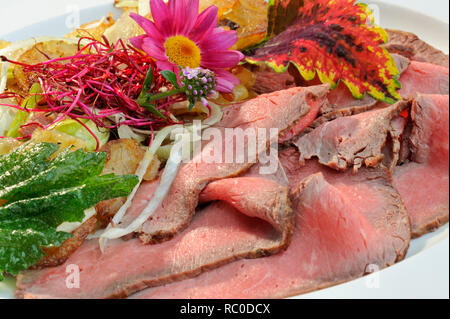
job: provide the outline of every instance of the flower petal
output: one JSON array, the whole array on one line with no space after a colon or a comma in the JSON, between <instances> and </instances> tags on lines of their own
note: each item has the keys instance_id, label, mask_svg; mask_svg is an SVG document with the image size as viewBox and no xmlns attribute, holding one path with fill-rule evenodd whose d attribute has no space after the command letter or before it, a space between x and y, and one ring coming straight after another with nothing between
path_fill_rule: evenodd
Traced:
<instances>
[{"instance_id":1,"label":"flower petal","mask_svg":"<svg viewBox=\"0 0 450 319\"><path fill-rule=\"evenodd\" d=\"M215 28L212 32L209 37L203 39L199 44L200 48L204 51L208 51L227 50L236 43L238 39L236 31L228 31L221 28Z\"/></svg>"},{"instance_id":2,"label":"flower petal","mask_svg":"<svg viewBox=\"0 0 450 319\"><path fill-rule=\"evenodd\" d=\"M244 56L241 52L237 51L226 50L226 51L211 52L211 51L207 54L202 54L201 66L209 69L235 67L244 57Z\"/></svg>"},{"instance_id":3,"label":"flower petal","mask_svg":"<svg viewBox=\"0 0 450 319\"><path fill-rule=\"evenodd\" d=\"M217 85L216 90L222 92L232 92L234 88L234 86L240 83L240 80L228 71L221 69L217 69L219 70L214 70L214 72L216 76Z\"/></svg>"},{"instance_id":4,"label":"flower petal","mask_svg":"<svg viewBox=\"0 0 450 319\"><path fill-rule=\"evenodd\" d=\"M217 16L218 10L216 6L210 6L201 13L197 18L195 24L189 34L189 37L194 41L198 43L202 41L202 39L208 37L217 25Z\"/></svg>"},{"instance_id":5,"label":"flower petal","mask_svg":"<svg viewBox=\"0 0 450 319\"><path fill-rule=\"evenodd\" d=\"M185 20L183 24L184 26L181 31L182 34L188 34L192 29L196 21L198 16L199 6L199 0L186 0L188 1L186 7L186 13Z\"/></svg>"},{"instance_id":6,"label":"flower petal","mask_svg":"<svg viewBox=\"0 0 450 319\"><path fill-rule=\"evenodd\" d=\"M167 58L164 51L154 40L149 37L147 37L142 40L142 50L146 52L147 54L157 60L167 60Z\"/></svg>"},{"instance_id":7,"label":"flower petal","mask_svg":"<svg viewBox=\"0 0 450 319\"><path fill-rule=\"evenodd\" d=\"M167 58L165 61L160 60L155 63L157 63L157 67L161 70L168 70L173 72L176 74L178 73L178 69L177 66L169 62Z\"/></svg>"},{"instance_id":8,"label":"flower petal","mask_svg":"<svg viewBox=\"0 0 450 319\"><path fill-rule=\"evenodd\" d=\"M162 35L166 37L170 36L174 34L174 30L172 22L173 17L171 15L168 7L163 0L150 0L150 4L152 15L154 19L155 25Z\"/></svg>"},{"instance_id":9,"label":"flower petal","mask_svg":"<svg viewBox=\"0 0 450 319\"><path fill-rule=\"evenodd\" d=\"M170 15L172 16L173 30L176 34L180 34L180 30L181 31L186 20L186 1L184 0L169 0L168 4Z\"/></svg>"},{"instance_id":10,"label":"flower petal","mask_svg":"<svg viewBox=\"0 0 450 319\"><path fill-rule=\"evenodd\" d=\"M164 39L162 35L158 29L156 27L153 22L135 13L130 13L130 17L135 20L138 24L148 35L158 39L158 40L163 41Z\"/></svg>"},{"instance_id":11,"label":"flower petal","mask_svg":"<svg viewBox=\"0 0 450 319\"><path fill-rule=\"evenodd\" d=\"M143 39L147 37L147 36L145 33L144 35L140 35L135 37L130 38L129 40L132 45L136 48L140 50L142 50Z\"/></svg>"}]
</instances>

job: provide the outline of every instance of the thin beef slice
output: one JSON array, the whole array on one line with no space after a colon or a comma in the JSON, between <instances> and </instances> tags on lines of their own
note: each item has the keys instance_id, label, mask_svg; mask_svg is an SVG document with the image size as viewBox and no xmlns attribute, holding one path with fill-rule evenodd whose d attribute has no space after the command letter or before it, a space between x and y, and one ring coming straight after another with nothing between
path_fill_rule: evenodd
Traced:
<instances>
[{"instance_id":1,"label":"thin beef slice","mask_svg":"<svg viewBox=\"0 0 450 319\"><path fill-rule=\"evenodd\" d=\"M301 179L292 195L294 200L294 213L296 224L291 244L286 251L265 258L249 260L241 260L203 274L195 278L145 290L131 297L136 298L267 298L286 297L335 285L362 276L375 267L383 268L403 259L409 245L410 235L409 220L399 195L391 185L386 172L380 169L372 169L362 168L355 176L351 172L339 173L320 165L313 161L308 161L307 165L302 167L298 165L298 153L291 147L279 157L293 186L297 179Z\"/></svg>"},{"instance_id":2,"label":"thin beef slice","mask_svg":"<svg viewBox=\"0 0 450 319\"><path fill-rule=\"evenodd\" d=\"M200 155L209 154L215 143L219 143L224 147L230 142L225 140L223 131L227 128L239 128L243 130L251 130L255 131L259 128L278 128L282 137L290 137L297 134L315 119L308 114L327 103L326 96L328 92L328 86L322 85L314 87L303 88L299 87L260 96L246 102L228 107L224 112L222 120L215 126L222 131L221 139L212 141L203 148ZM140 233L141 240L146 243L154 243L171 238L188 225L193 215L198 202L198 197L202 189L210 182L224 178L236 176L243 173L255 163L247 160L242 163L233 162L229 163L207 163L201 160L194 160L182 165L166 198L150 220L144 224ZM153 192L147 192L147 194L136 199L128 211L129 216L125 218L125 222L140 212L147 202L151 199ZM246 159L248 154L244 154Z\"/></svg>"},{"instance_id":3,"label":"thin beef slice","mask_svg":"<svg viewBox=\"0 0 450 319\"><path fill-rule=\"evenodd\" d=\"M374 167L381 163L385 157L383 149L389 138L392 143L390 152L394 166L400 150L400 137L405 122L399 122L399 114L410 105L408 101L402 101L386 108L374 110L351 116L338 118L332 121L324 123L309 133L299 138L293 142L299 150L300 154L300 163L304 163L305 160L317 157L320 163L328 166L337 170L345 170L351 167L356 171L363 165L370 167Z\"/></svg>"},{"instance_id":4,"label":"thin beef slice","mask_svg":"<svg viewBox=\"0 0 450 319\"><path fill-rule=\"evenodd\" d=\"M393 177L394 184L401 195L411 219L413 237L418 237L437 228L448 221L449 217L449 95L419 95L413 104L411 112L413 123L412 131L409 138L411 154L411 161L397 167L394 172Z\"/></svg>"},{"instance_id":5,"label":"thin beef slice","mask_svg":"<svg viewBox=\"0 0 450 319\"><path fill-rule=\"evenodd\" d=\"M415 61L432 63L438 65L448 68L449 66L449 56L441 51L433 47L422 40L417 36L415 34L403 31L387 29L389 40L385 47L390 53L395 53L406 57L411 60L415 60Z\"/></svg>"},{"instance_id":6,"label":"thin beef slice","mask_svg":"<svg viewBox=\"0 0 450 319\"><path fill-rule=\"evenodd\" d=\"M274 254L287 247L292 236L293 228L293 220L288 188L270 180L254 176L220 180L209 184L200 197L202 202L215 201L198 212L189 227L172 240L153 245L145 245L138 239L111 241L103 254L100 251L97 240L88 241L79 249L61 266L34 271L25 271L18 276L16 296L27 298L91 298L124 297L142 289L196 276L206 271L242 258L256 258ZM66 267L69 263L80 266L80 288L66 288Z\"/></svg>"}]
</instances>

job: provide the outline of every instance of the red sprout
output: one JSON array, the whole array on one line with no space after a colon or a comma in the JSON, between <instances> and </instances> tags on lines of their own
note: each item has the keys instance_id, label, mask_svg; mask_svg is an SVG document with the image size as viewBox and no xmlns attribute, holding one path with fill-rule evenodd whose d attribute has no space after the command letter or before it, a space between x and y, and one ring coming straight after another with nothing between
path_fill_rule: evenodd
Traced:
<instances>
[{"instance_id":1,"label":"red sprout","mask_svg":"<svg viewBox=\"0 0 450 319\"><path fill-rule=\"evenodd\" d=\"M0 104L27 112L35 112L58 113L58 118L45 129L66 118L70 118L76 120L86 128L95 138L98 146L98 140L94 133L85 126L80 119L88 119L93 121L97 126L110 129L125 125L153 131L159 127L174 124L169 115L169 108L171 104L184 100L183 96L159 100L154 102L155 106L166 118L159 117L139 105L136 100L141 92L145 78L150 67L153 71L153 83L149 93L158 93L162 87L170 88L171 84L157 71L156 64L152 58L119 40L115 45L110 45L106 39L101 42L91 38L84 37L79 39L78 46L78 51L74 56L53 59L33 65L11 60L4 57L2 59L23 68L24 73L32 73L41 85L42 93L36 94L42 96L39 105L32 109L21 107L20 102L23 98L18 94L7 92L0 94L0 99L9 98L15 98L19 105ZM119 114L124 117L123 121L112 124L106 119ZM85 46L80 45L84 39L90 41Z\"/></svg>"}]
</instances>

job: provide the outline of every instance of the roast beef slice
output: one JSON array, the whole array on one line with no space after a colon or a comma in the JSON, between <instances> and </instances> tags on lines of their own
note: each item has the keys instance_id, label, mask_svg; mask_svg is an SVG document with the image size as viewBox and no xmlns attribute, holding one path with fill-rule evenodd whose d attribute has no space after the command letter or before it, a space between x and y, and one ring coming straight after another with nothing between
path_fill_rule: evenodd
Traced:
<instances>
[{"instance_id":1,"label":"roast beef slice","mask_svg":"<svg viewBox=\"0 0 450 319\"><path fill-rule=\"evenodd\" d=\"M448 221L449 217L449 118L449 95L419 95L413 104L411 112L412 124L411 134L409 135L410 161L396 168L393 175L394 184L401 195L411 219L413 237L418 237L437 228Z\"/></svg>"},{"instance_id":2,"label":"roast beef slice","mask_svg":"<svg viewBox=\"0 0 450 319\"><path fill-rule=\"evenodd\" d=\"M305 160L317 157L320 163L337 170L345 170L353 166L355 172L363 165L370 167L375 167L385 159L386 151L390 156L390 163L385 163L389 168L394 167L397 161L400 148L400 137L405 123L399 119L399 114L404 110L409 107L410 103L406 101L402 101L386 108L374 110L351 116L338 118L333 121L324 123L309 133L300 137L294 142L300 153L300 163L304 164ZM386 146L391 146L388 150L382 150Z\"/></svg>"},{"instance_id":3,"label":"roast beef slice","mask_svg":"<svg viewBox=\"0 0 450 319\"><path fill-rule=\"evenodd\" d=\"M140 233L141 240L146 243L153 243L172 238L179 231L188 225L198 204L198 197L202 189L210 182L224 178L240 175L250 168L254 163L250 154L234 151L245 157L242 164L235 160L228 164L222 156L222 163L207 163L200 158L205 154L209 154L216 149L224 149L230 145L229 149L233 149L234 141L226 140L224 131L228 128L239 128L243 131L252 131L259 137L258 129L266 128L266 139L270 136L269 128L278 128L282 136L295 135L303 128L308 126L313 119L308 116L311 110L320 108L320 104L327 103L326 96L329 87L327 85L304 88L300 87L259 96L246 102L231 106L225 110L221 122L215 127L223 131L221 136L205 145L198 157L188 163L182 165L166 198L150 220L144 224ZM127 214L124 223L132 219L135 215L140 213L142 209L151 198L153 193L149 193L134 201ZM268 143L262 138L263 146L264 153ZM244 143L248 143L247 138ZM305 117L307 122L303 121Z\"/></svg>"},{"instance_id":4,"label":"roast beef slice","mask_svg":"<svg viewBox=\"0 0 450 319\"><path fill-rule=\"evenodd\" d=\"M412 61L407 69L400 78L400 81L402 85L402 89L399 91L401 96L406 99L414 98L418 94L436 94L449 95L449 69L441 66L423 62Z\"/></svg>"},{"instance_id":5,"label":"roast beef slice","mask_svg":"<svg viewBox=\"0 0 450 319\"><path fill-rule=\"evenodd\" d=\"M396 30L392 30L386 29L389 36L389 40L385 47L390 53L395 53L406 57L412 60L431 63L449 68L449 56L441 51L433 47L420 39L419 37L412 33Z\"/></svg>"},{"instance_id":6,"label":"roast beef slice","mask_svg":"<svg viewBox=\"0 0 450 319\"><path fill-rule=\"evenodd\" d=\"M24 271L18 277L16 296L28 298L92 298L123 297L147 287L157 286L199 275L204 271L209 270L241 258L257 258L276 253L288 246L293 233L293 218L288 188L273 181L259 177L250 176L221 180L208 185L201 196L202 201L214 201L212 204L200 210L187 228L172 240L153 245L145 245L138 239L110 241L103 255L100 251L97 240L88 241L79 249L61 266L34 271ZM80 289L69 289L66 285L66 267L69 263L80 266Z\"/></svg>"},{"instance_id":7,"label":"roast beef slice","mask_svg":"<svg viewBox=\"0 0 450 319\"><path fill-rule=\"evenodd\" d=\"M293 185L295 179L301 179L292 195L294 199L294 213L296 224L291 244L286 251L264 258L248 260L240 260L203 274L195 278L145 290L132 298L263 298L286 297L338 284L393 264L403 258L408 248L410 237L409 220L399 195L389 183L388 175L384 170L362 168L355 176L351 172L339 173L311 161L306 166L300 167L295 149L289 149L290 155L280 158L284 167L286 158L296 165L294 170L286 169L287 174ZM317 172L305 178L301 171L307 174Z\"/></svg>"},{"instance_id":8,"label":"roast beef slice","mask_svg":"<svg viewBox=\"0 0 450 319\"><path fill-rule=\"evenodd\" d=\"M402 87L398 93L405 99L412 99L417 93L430 94L448 94L449 90L449 77L448 68L443 67L436 65L409 60L400 56L393 54L395 60L401 74L400 79ZM382 108L387 106L387 103L379 102L366 94L362 100L355 100L344 84L340 83L337 89L331 90L328 96L329 104L332 107L321 112L320 116L311 124L310 128L303 131L303 135L322 124L340 117L349 116L357 114L371 110L375 108Z\"/></svg>"}]
</instances>

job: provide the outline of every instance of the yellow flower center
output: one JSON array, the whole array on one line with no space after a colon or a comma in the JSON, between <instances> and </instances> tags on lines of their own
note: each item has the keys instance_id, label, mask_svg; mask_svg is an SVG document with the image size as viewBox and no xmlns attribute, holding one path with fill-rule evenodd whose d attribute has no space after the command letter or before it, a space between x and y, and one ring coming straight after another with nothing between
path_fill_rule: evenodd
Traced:
<instances>
[{"instance_id":1,"label":"yellow flower center","mask_svg":"<svg viewBox=\"0 0 450 319\"><path fill-rule=\"evenodd\" d=\"M200 66L201 58L200 50L198 47L193 41L186 37L178 35L167 38L164 44L165 50L166 55L171 63L180 66L184 68L186 67L195 68Z\"/></svg>"}]
</instances>

